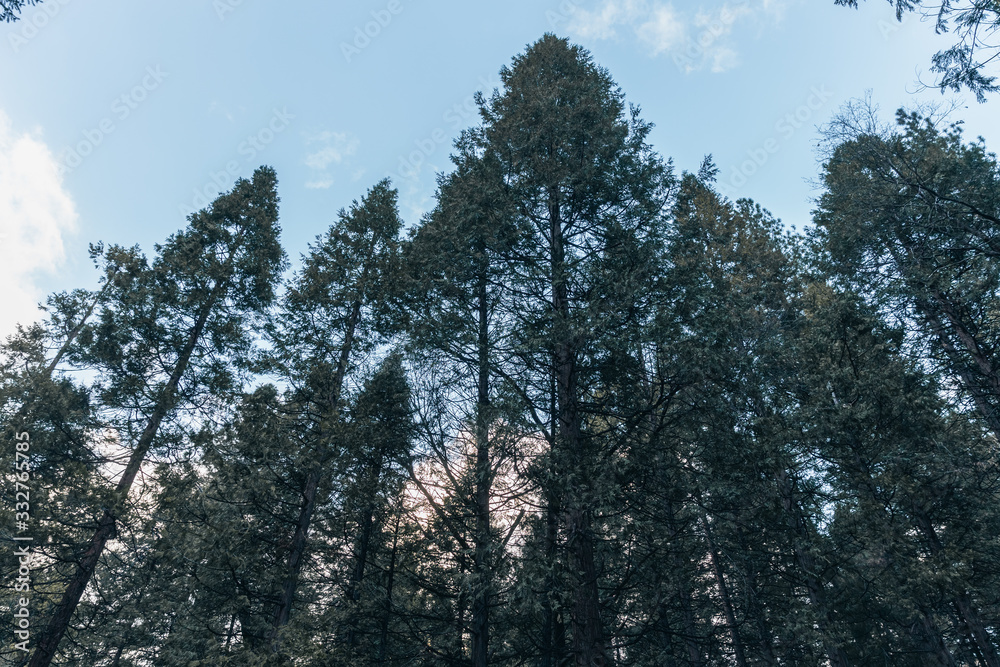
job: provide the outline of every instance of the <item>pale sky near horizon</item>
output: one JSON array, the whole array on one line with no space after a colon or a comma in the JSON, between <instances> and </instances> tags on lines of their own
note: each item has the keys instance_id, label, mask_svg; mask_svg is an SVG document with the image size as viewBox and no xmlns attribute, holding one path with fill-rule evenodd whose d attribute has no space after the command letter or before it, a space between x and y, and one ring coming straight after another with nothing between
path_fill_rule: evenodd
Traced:
<instances>
[{"instance_id":1,"label":"pale sky near horizon","mask_svg":"<svg viewBox=\"0 0 1000 667\"><path fill-rule=\"evenodd\" d=\"M432 205L436 173L448 170L452 140L477 120L472 94L499 85L498 69L548 31L588 48L597 63L606 67L645 120L655 123L650 142L680 170L694 171L709 152L720 169L719 189L729 197L751 197L789 225L808 225L818 177L817 130L846 102L870 91L887 122L899 106L955 100L969 140L981 135L993 151L1000 145L996 94L981 106L971 94L941 96L937 90L921 90L920 80L931 82L930 57L951 42L914 14L897 24L889 3L871 0L857 10L834 6L833 0L715 0L693 4L655 0L515 0L493 7L453 1L371 0L351 4L308 2L282 4L260 0L178 0L165 4L120 0L48 0L25 11L21 22L0 25L0 258L5 276L0 296L0 337L38 316L34 304L51 292L96 285L96 275L86 254L89 241L141 246L145 252L185 224L185 215L263 163L278 171L284 246L294 262L345 206L386 175L399 190L404 222L414 225Z\"/></svg>"}]
</instances>

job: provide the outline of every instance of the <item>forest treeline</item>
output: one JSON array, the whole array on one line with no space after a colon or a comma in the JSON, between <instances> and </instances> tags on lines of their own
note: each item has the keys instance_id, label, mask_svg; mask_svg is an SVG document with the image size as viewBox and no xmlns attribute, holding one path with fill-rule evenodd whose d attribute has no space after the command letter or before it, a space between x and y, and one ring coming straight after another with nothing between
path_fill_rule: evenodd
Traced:
<instances>
[{"instance_id":1,"label":"forest treeline","mask_svg":"<svg viewBox=\"0 0 1000 667\"><path fill-rule=\"evenodd\" d=\"M100 286L51 295L43 323L21 328L1 347L0 384L5 470L25 433L31 513L27 528L15 530L15 486L6 483L0 516L6 573L17 570L14 535L31 534L30 588L18 592L14 575L3 579L3 665L125 667L448 665L465 666L1000 665L1000 174L995 157L956 126L901 111L891 126L856 104L830 123L814 224L803 234L788 230L757 203L720 196L710 158L696 173L679 173L648 145L650 126L585 50L548 34L501 69L502 87L478 98L482 121L459 137L432 211L405 233L391 182L378 182L311 244L293 273L280 243L276 173L262 166L145 256L138 248L92 245ZM19 648L12 613L30 595L30 636Z\"/></svg>"}]
</instances>

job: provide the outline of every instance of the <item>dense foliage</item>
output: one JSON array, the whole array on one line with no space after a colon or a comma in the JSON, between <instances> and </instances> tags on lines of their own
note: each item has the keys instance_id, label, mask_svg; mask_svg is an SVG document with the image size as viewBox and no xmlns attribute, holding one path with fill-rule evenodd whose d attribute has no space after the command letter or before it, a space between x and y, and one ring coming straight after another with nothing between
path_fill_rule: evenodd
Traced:
<instances>
[{"instance_id":1,"label":"dense foliage","mask_svg":"<svg viewBox=\"0 0 1000 667\"><path fill-rule=\"evenodd\" d=\"M432 211L404 235L394 188L383 180L341 213L284 281L275 173L264 167L196 214L148 258L135 248L93 246L100 287L50 296L45 322L18 331L0 349L0 412L5 443L28 433L33 542L30 642L0 646L0 665L127 667L444 665L501 666L832 665L1000 665L1000 167L981 142L965 143L959 128L901 112L894 128L843 117L832 128L814 229L792 234L757 203L718 195L709 157L696 173L678 173L647 144L650 127L586 51L548 34L502 69L502 87L479 99L482 123L462 133ZM5 486L0 516L5 544L14 545L14 486ZM26 593L5 577L0 599L11 614Z\"/></svg>"}]
</instances>

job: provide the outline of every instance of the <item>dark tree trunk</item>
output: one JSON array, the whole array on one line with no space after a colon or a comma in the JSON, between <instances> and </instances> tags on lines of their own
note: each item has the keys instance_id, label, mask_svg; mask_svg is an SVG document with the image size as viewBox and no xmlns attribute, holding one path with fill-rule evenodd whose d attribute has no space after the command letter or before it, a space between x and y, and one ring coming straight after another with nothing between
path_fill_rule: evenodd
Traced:
<instances>
[{"instance_id":1,"label":"dark tree trunk","mask_svg":"<svg viewBox=\"0 0 1000 667\"><path fill-rule=\"evenodd\" d=\"M69 583L48 624L41 634L34 653L28 667L48 667L53 659L59 643L64 635L108 541L115 536L118 508L110 508L104 512L85 552L77 563L76 571ZM212 310L223 289L224 285L217 285L203 307L195 324L190 332L166 385L160 395L116 487L115 496L118 504L124 504L132 485L164 419L173 405L177 388L185 372Z\"/></svg>"},{"instance_id":2,"label":"dark tree trunk","mask_svg":"<svg viewBox=\"0 0 1000 667\"><path fill-rule=\"evenodd\" d=\"M850 667L846 653L831 638L831 629L832 623L823 585L817 574L817 563L808 548L809 536L806 520L794 496L794 483L786 470L779 470L776 475L777 484L782 504L789 524L793 532L793 550L796 562L802 574L811 604L818 610L816 621L831 667Z\"/></svg>"},{"instance_id":3,"label":"dark tree trunk","mask_svg":"<svg viewBox=\"0 0 1000 667\"><path fill-rule=\"evenodd\" d=\"M747 663L734 612L724 575L719 556L712 538L711 528L707 518L703 514L702 522L705 533L711 563L715 577L732 643L737 665L741 667L746 667Z\"/></svg>"},{"instance_id":4,"label":"dark tree trunk","mask_svg":"<svg viewBox=\"0 0 1000 667\"><path fill-rule=\"evenodd\" d=\"M389 626L393 612L393 591L397 556L400 520L402 509L401 501L397 508L393 536L393 542L391 550L386 582L386 591L383 614L380 629L379 656L379 663L384 665L388 651Z\"/></svg>"},{"instance_id":5,"label":"dark tree trunk","mask_svg":"<svg viewBox=\"0 0 1000 667\"><path fill-rule=\"evenodd\" d=\"M580 497L588 465L581 425L577 379L577 352L571 328L563 229L558 195L553 188L549 193L549 206L552 306L556 336L553 356L558 406L558 429L555 440L557 460L574 479L572 487L566 489L565 514L570 571L576 580L571 612L571 623L573 638L572 650L578 667L602 667L610 662L603 636L591 514Z\"/></svg>"},{"instance_id":6,"label":"dark tree trunk","mask_svg":"<svg viewBox=\"0 0 1000 667\"><path fill-rule=\"evenodd\" d=\"M774 649L772 632L759 599L757 579L758 571L754 566L750 565L746 570L746 583L748 595L748 606L750 615L754 618L760 638L759 642L761 651L761 656L766 664L774 666L778 664ZM737 527L737 536L740 548L743 553L748 553L750 550L748 541L745 534L741 528Z\"/></svg>"},{"instance_id":7,"label":"dark tree trunk","mask_svg":"<svg viewBox=\"0 0 1000 667\"><path fill-rule=\"evenodd\" d=\"M376 451L375 460L369 462L369 469L366 476L365 487L369 500L364 506L358 522L359 532L354 557L354 563L349 580L347 591L349 600L357 609L360 603L361 595L361 586L364 579L367 564L371 556L372 546L372 539L375 527L375 517L376 505L374 501L383 465L382 454ZM357 642L357 623L353 622L348 631L348 645L354 647Z\"/></svg>"},{"instance_id":8,"label":"dark tree trunk","mask_svg":"<svg viewBox=\"0 0 1000 667\"><path fill-rule=\"evenodd\" d=\"M492 544L491 529L490 501L493 473L489 445L490 370L489 361L489 333L486 267L482 265L477 292L478 306L478 365L476 433L475 493L474 506L476 525L474 544L474 576L475 584L471 611L472 667L487 667L489 651L489 617L492 589L492 569L489 556ZM485 248L479 249L486 262Z\"/></svg>"},{"instance_id":9,"label":"dark tree trunk","mask_svg":"<svg viewBox=\"0 0 1000 667\"><path fill-rule=\"evenodd\" d=\"M288 623L306 548L309 529L316 505L316 496L320 479L329 454L327 447L307 476L302 493L302 503L288 554L285 579L278 598L269 639L273 651L277 651L280 643L279 634L282 627ZM362 301L358 300L353 304L337 366L325 407L326 416L330 419L334 419L340 407L340 398L350 356L355 333L361 314ZM326 445L327 433L321 431L318 440L321 447Z\"/></svg>"},{"instance_id":10,"label":"dark tree trunk","mask_svg":"<svg viewBox=\"0 0 1000 667\"><path fill-rule=\"evenodd\" d=\"M981 621L968 593L963 593L952 599L952 604L958 616L961 625L964 629L968 640L986 667L1000 667L1000 663L995 646ZM918 507L914 507L914 517L918 527L928 543L933 558L939 558L944 549L938 537L931 520L927 513Z\"/></svg>"}]
</instances>

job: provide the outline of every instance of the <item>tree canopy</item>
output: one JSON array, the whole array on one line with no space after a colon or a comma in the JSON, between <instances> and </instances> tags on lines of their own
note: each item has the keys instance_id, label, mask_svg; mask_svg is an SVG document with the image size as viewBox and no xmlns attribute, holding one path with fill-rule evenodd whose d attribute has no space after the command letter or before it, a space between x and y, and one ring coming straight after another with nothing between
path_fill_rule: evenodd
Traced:
<instances>
[{"instance_id":1,"label":"tree canopy","mask_svg":"<svg viewBox=\"0 0 1000 667\"><path fill-rule=\"evenodd\" d=\"M0 346L0 420L17 484L4 486L0 538L31 552L0 588L2 606L30 614L0 650L3 665L119 667L297 666L638 667L733 665L927 665L1000 667L1000 168L982 140L968 142L958 126L901 110L891 127L856 105L830 123L814 227L799 235L751 199L730 200L718 193L711 156L694 172L679 172L649 144L651 126L586 50L548 33L501 69L501 87L477 98L480 122L461 133L431 211L405 229L393 183L382 179L334 215L291 272L280 239L277 176L268 166L239 181L147 255L137 247L92 245L98 287L52 294L42 323L20 328ZM18 538L29 523L38 539L23 548Z\"/></svg>"}]
</instances>

